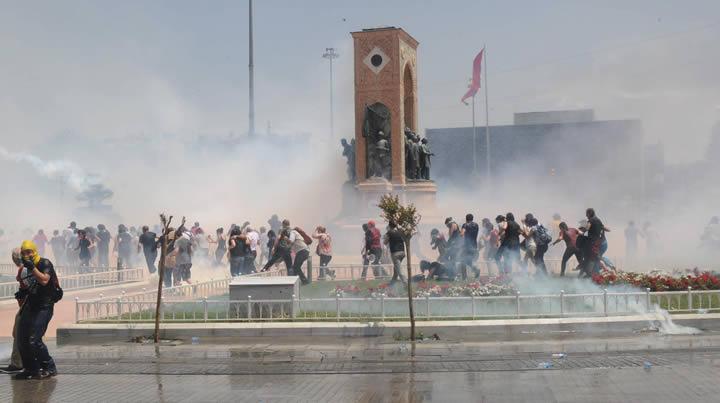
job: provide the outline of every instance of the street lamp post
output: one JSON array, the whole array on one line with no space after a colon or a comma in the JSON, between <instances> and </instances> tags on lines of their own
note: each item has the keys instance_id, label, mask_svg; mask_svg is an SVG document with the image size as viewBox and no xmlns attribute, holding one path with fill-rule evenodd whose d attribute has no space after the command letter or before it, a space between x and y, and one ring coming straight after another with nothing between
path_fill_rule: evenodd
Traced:
<instances>
[{"instance_id":1,"label":"street lamp post","mask_svg":"<svg viewBox=\"0 0 720 403\"><path fill-rule=\"evenodd\" d=\"M329 60L330 72L330 141L332 142L334 139L334 113L333 90L333 60L339 57L339 54L336 53L334 48L326 48L324 53L322 57Z\"/></svg>"},{"instance_id":2,"label":"street lamp post","mask_svg":"<svg viewBox=\"0 0 720 403\"><path fill-rule=\"evenodd\" d=\"M249 70L249 122L248 135L252 138L255 134L255 116L254 93L254 54L253 31L253 13L252 0L248 0L249 31L249 62L248 66Z\"/></svg>"}]
</instances>

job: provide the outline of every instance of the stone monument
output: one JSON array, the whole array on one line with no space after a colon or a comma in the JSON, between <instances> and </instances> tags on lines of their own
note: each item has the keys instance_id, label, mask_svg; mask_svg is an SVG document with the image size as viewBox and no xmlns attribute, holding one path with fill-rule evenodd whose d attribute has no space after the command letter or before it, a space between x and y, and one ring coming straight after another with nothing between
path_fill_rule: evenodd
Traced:
<instances>
[{"instance_id":1,"label":"stone monument","mask_svg":"<svg viewBox=\"0 0 720 403\"><path fill-rule=\"evenodd\" d=\"M417 85L417 41L401 28L388 27L368 29L352 33L354 44L355 112L354 179L361 207L374 212L380 195L387 193L397 193L407 202L413 202L421 210L435 210L436 184L430 180L429 146L417 135L417 114L418 108Z\"/></svg>"}]
</instances>

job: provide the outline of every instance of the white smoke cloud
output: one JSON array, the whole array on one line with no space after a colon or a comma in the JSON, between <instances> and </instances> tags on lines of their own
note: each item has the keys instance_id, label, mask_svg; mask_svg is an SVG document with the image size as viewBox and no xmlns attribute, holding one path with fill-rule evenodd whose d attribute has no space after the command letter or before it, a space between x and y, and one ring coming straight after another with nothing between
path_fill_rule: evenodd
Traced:
<instances>
[{"instance_id":1,"label":"white smoke cloud","mask_svg":"<svg viewBox=\"0 0 720 403\"><path fill-rule=\"evenodd\" d=\"M0 158L4 160L19 163L25 163L32 167L35 172L42 177L53 180L58 180L70 187L74 191L79 193L85 191L93 184L98 183L97 179L89 175L78 165L72 161L66 160L50 160L46 161L35 155L24 153L11 152L0 146Z\"/></svg>"}]
</instances>

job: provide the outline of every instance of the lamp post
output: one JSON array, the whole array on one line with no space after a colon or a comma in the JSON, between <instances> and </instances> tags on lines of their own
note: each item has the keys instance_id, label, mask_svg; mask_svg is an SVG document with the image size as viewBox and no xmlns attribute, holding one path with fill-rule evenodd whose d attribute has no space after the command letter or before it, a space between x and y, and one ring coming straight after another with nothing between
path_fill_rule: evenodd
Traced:
<instances>
[{"instance_id":1,"label":"lamp post","mask_svg":"<svg viewBox=\"0 0 720 403\"><path fill-rule=\"evenodd\" d=\"M339 54L336 53L334 48L326 48L324 53L322 57L329 60L330 72L330 142L334 141L334 113L333 90L333 60L339 57Z\"/></svg>"},{"instance_id":2,"label":"lamp post","mask_svg":"<svg viewBox=\"0 0 720 403\"><path fill-rule=\"evenodd\" d=\"M255 134L255 116L254 93L254 60L253 27L253 13L252 0L249 0L248 4L249 26L249 65L248 63L249 71L249 120L248 135L252 138Z\"/></svg>"}]
</instances>

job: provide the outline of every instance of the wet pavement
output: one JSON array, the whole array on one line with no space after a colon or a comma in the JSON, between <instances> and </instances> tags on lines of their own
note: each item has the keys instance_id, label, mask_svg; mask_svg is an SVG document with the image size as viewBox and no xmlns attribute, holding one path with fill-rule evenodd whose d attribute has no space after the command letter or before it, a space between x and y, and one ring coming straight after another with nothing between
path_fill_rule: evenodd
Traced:
<instances>
[{"instance_id":1,"label":"wet pavement","mask_svg":"<svg viewBox=\"0 0 720 403\"><path fill-rule=\"evenodd\" d=\"M0 401L189 401L334 401L424 401L449 402L472 401L623 401L717 401L720 389L720 334L706 334L699 336L664 336L649 334L626 338L509 342L477 342L425 341L414 346L406 341L382 342L371 339L350 340L313 338L243 340L243 345L207 344L200 339L196 345L167 341L158 348L151 344L134 343L88 346L49 346L61 373L55 378L43 381L12 381L9 376L0 376Z\"/></svg>"}]
</instances>

